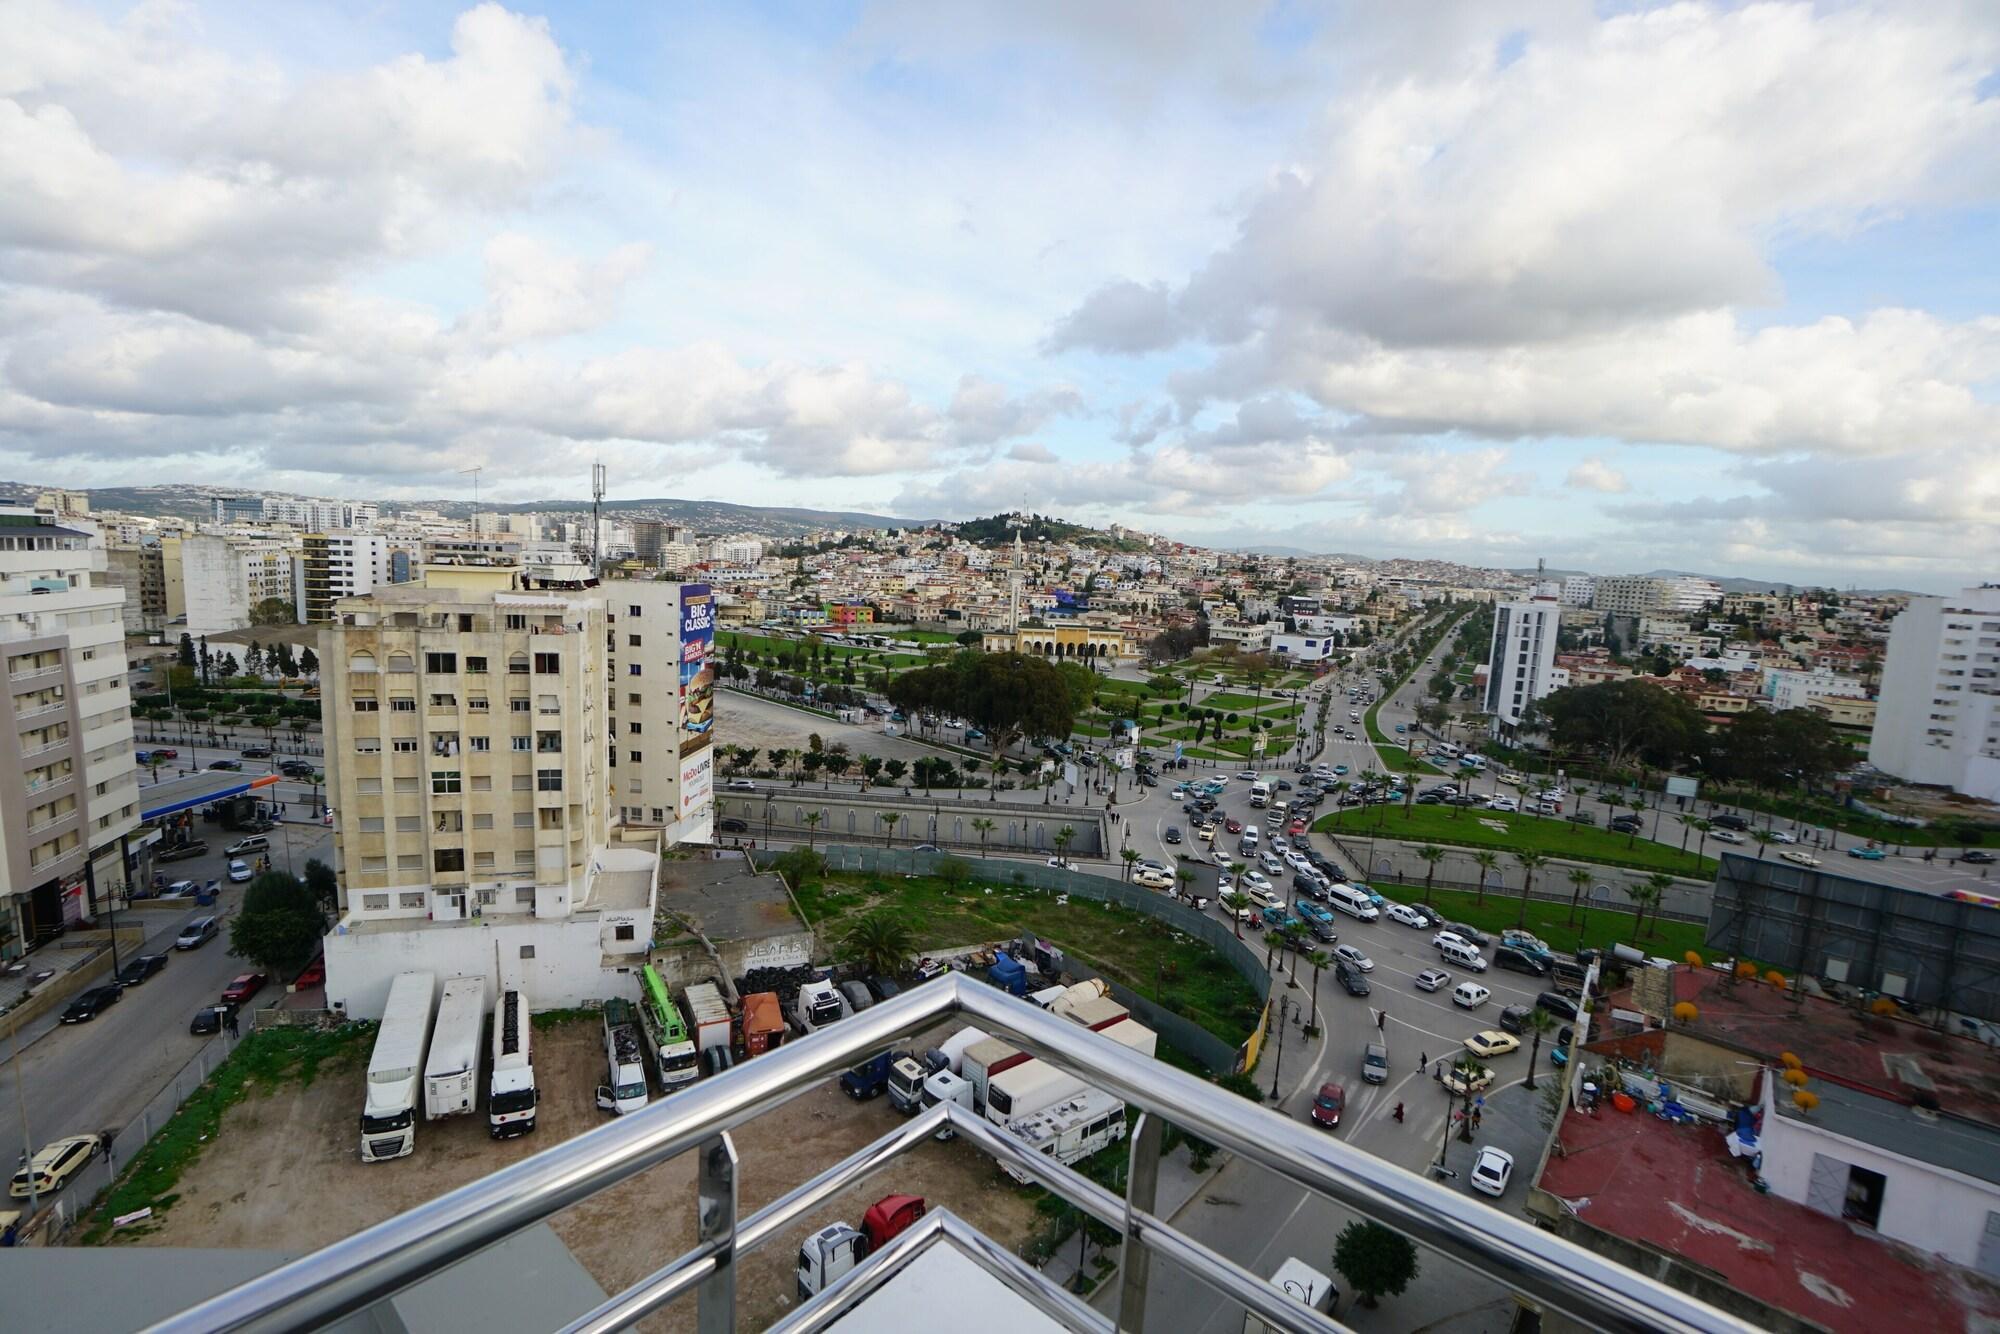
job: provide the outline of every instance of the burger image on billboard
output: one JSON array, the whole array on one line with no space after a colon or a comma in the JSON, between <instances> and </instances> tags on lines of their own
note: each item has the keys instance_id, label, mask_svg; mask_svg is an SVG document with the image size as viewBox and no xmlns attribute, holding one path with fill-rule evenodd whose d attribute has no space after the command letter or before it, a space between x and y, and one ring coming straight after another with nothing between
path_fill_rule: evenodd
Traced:
<instances>
[{"instance_id":1,"label":"burger image on billboard","mask_svg":"<svg viewBox=\"0 0 2000 1334\"><path fill-rule=\"evenodd\" d=\"M714 609L712 592L706 585L685 585L682 590L680 635L681 647L680 676L683 728L680 751L686 757L710 743L713 724L713 691L715 675L711 657L714 635Z\"/></svg>"}]
</instances>

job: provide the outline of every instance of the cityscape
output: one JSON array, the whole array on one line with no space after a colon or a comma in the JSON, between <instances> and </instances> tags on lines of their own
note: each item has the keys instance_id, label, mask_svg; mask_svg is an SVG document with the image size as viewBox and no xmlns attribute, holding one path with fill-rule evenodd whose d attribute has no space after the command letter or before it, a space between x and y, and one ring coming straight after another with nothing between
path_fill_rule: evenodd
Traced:
<instances>
[{"instance_id":1,"label":"cityscape","mask_svg":"<svg viewBox=\"0 0 2000 1334\"><path fill-rule=\"evenodd\" d=\"M1991 266L2000 28L1988 14L1818 4L1372 7L743 8L678 15L297 11L295 29L220 4L93 10L54 1L21 15L0 101L0 469L0 636L14 718L0 780L0 1132L17 1154L0 1212L0 1327L17 1331L292 1329L1192 1331L1987 1330L2000 1323L2000 650Z\"/></svg>"}]
</instances>

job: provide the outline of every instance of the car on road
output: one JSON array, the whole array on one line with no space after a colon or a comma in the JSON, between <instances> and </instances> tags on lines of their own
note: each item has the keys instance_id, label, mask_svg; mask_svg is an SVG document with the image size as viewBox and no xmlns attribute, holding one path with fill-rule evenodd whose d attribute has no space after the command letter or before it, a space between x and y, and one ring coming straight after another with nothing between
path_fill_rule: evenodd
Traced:
<instances>
[{"instance_id":1,"label":"car on road","mask_svg":"<svg viewBox=\"0 0 2000 1334\"><path fill-rule=\"evenodd\" d=\"M1165 843L1172 845L1182 844L1183 836L1179 826L1168 826L1163 833L1163 839Z\"/></svg>"},{"instance_id":2,"label":"car on road","mask_svg":"<svg viewBox=\"0 0 2000 1334\"><path fill-rule=\"evenodd\" d=\"M1820 860L1801 850L1795 849L1788 849L1778 854L1781 859L1806 867L1816 867L1820 865ZM1880 850L1876 848L1875 852L1877 859L1883 855ZM1855 849L1850 849L1850 855L1854 855Z\"/></svg>"},{"instance_id":3,"label":"car on road","mask_svg":"<svg viewBox=\"0 0 2000 1334\"><path fill-rule=\"evenodd\" d=\"M68 1024L87 1022L97 1017L102 1011L118 1001L122 995L122 989L116 985L106 985L87 989L76 996L61 1015L61 1023Z\"/></svg>"},{"instance_id":4,"label":"car on road","mask_svg":"<svg viewBox=\"0 0 2000 1334\"><path fill-rule=\"evenodd\" d=\"M1318 1125L1329 1128L1337 1127L1344 1111L1345 1101L1344 1088L1336 1083L1326 1083L1320 1087L1309 1110L1309 1119Z\"/></svg>"},{"instance_id":5,"label":"car on road","mask_svg":"<svg viewBox=\"0 0 2000 1334\"><path fill-rule=\"evenodd\" d=\"M119 970L115 980L120 987L128 988L141 985L164 968L168 960L165 954L147 954L134 957Z\"/></svg>"},{"instance_id":6,"label":"car on road","mask_svg":"<svg viewBox=\"0 0 2000 1334\"><path fill-rule=\"evenodd\" d=\"M10 1194L13 1198L42 1197L53 1194L88 1163L101 1147L101 1138L93 1134L63 1137L45 1146L24 1166L12 1176Z\"/></svg>"},{"instance_id":7,"label":"car on road","mask_svg":"<svg viewBox=\"0 0 2000 1334\"><path fill-rule=\"evenodd\" d=\"M1509 1153L1496 1147L1484 1146L1480 1150L1471 1173L1470 1182L1473 1188L1487 1195L1497 1197L1504 1195L1510 1181L1514 1166L1513 1158Z\"/></svg>"},{"instance_id":8,"label":"car on road","mask_svg":"<svg viewBox=\"0 0 2000 1334\"><path fill-rule=\"evenodd\" d=\"M252 879L253 873L248 863L240 859L233 859L228 863L227 878L233 883L245 883Z\"/></svg>"},{"instance_id":9,"label":"car on road","mask_svg":"<svg viewBox=\"0 0 2000 1334\"><path fill-rule=\"evenodd\" d=\"M1991 864L1996 860L1992 853L1982 850L1974 849L1964 851L1959 859L1964 863L1982 865Z\"/></svg>"},{"instance_id":10,"label":"car on road","mask_svg":"<svg viewBox=\"0 0 2000 1334\"><path fill-rule=\"evenodd\" d=\"M236 976L221 992L220 1001L226 1004L241 1005L263 989L269 979L263 974L256 971Z\"/></svg>"},{"instance_id":11,"label":"car on road","mask_svg":"<svg viewBox=\"0 0 2000 1334\"><path fill-rule=\"evenodd\" d=\"M1414 983L1418 989L1430 992L1435 992L1449 985L1451 981L1451 974L1443 969L1424 969L1414 977Z\"/></svg>"},{"instance_id":12,"label":"car on road","mask_svg":"<svg viewBox=\"0 0 2000 1334\"><path fill-rule=\"evenodd\" d=\"M1432 920L1426 912L1414 905L1391 902L1384 909L1385 914L1389 919L1409 927L1424 928L1432 925Z\"/></svg>"},{"instance_id":13,"label":"car on road","mask_svg":"<svg viewBox=\"0 0 2000 1334\"><path fill-rule=\"evenodd\" d=\"M1465 1049L1482 1058L1491 1058L1516 1052L1521 1045L1518 1038L1504 1031L1485 1030L1464 1040Z\"/></svg>"},{"instance_id":14,"label":"car on road","mask_svg":"<svg viewBox=\"0 0 2000 1334\"><path fill-rule=\"evenodd\" d=\"M212 1005L203 1007L195 1013L190 1022L189 1031L191 1035L211 1035L221 1031L229 1015L235 1011L236 1007L232 1005Z\"/></svg>"},{"instance_id":15,"label":"car on road","mask_svg":"<svg viewBox=\"0 0 2000 1334\"><path fill-rule=\"evenodd\" d=\"M1868 860L1883 860L1886 854L1882 848L1854 846L1847 849L1847 855L1853 858ZM1792 859L1802 854L1796 854L1788 852L1779 855L1788 859Z\"/></svg>"},{"instance_id":16,"label":"car on road","mask_svg":"<svg viewBox=\"0 0 2000 1334\"><path fill-rule=\"evenodd\" d=\"M1375 968L1374 961L1356 946L1345 944L1336 946L1333 953L1337 958L1364 972L1372 972Z\"/></svg>"},{"instance_id":17,"label":"car on road","mask_svg":"<svg viewBox=\"0 0 2000 1334\"><path fill-rule=\"evenodd\" d=\"M1335 963L1336 981L1352 996L1368 996L1372 990L1370 984L1364 973L1343 957Z\"/></svg>"}]
</instances>

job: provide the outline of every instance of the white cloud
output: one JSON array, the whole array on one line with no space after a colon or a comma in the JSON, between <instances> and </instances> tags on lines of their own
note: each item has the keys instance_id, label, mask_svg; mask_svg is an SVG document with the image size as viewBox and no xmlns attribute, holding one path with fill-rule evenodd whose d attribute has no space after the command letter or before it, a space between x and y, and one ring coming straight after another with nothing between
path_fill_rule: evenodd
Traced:
<instances>
[{"instance_id":1,"label":"white cloud","mask_svg":"<svg viewBox=\"0 0 2000 1334\"><path fill-rule=\"evenodd\" d=\"M1602 457L1592 456L1581 461L1569 470L1564 484L1572 489L1609 494L1622 493L1630 489L1626 476Z\"/></svg>"}]
</instances>

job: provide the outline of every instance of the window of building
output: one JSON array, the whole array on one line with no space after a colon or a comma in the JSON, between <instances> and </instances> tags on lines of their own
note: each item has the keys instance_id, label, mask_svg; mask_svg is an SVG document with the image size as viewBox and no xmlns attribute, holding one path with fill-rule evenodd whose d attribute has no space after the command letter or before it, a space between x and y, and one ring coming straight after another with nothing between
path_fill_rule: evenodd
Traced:
<instances>
[{"instance_id":1,"label":"window of building","mask_svg":"<svg viewBox=\"0 0 2000 1334\"><path fill-rule=\"evenodd\" d=\"M614 926L614 938L618 941L631 941L635 939L635 927L629 923L621 923Z\"/></svg>"},{"instance_id":2,"label":"window of building","mask_svg":"<svg viewBox=\"0 0 2000 1334\"><path fill-rule=\"evenodd\" d=\"M468 747L471 752L486 752L490 750L490 737L475 735L468 738Z\"/></svg>"},{"instance_id":3,"label":"window of building","mask_svg":"<svg viewBox=\"0 0 2000 1334\"><path fill-rule=\"evenodd\" d=\"M392 749L399 753L414 753L417 749L417 740L413 738L394 738L392 742Z\"/></svg>"},{"instance_id":4,"label":"window of building","mask_svg":"<svg viewBox=\"0 0 2000 1334\"><path fill-rule=\"evenodd\" d=\"M533 655L533 669L535 674L561 674L561 662L560 655L555 653L538 652Z\"/></svg>"},{"instance_id":5,"label":"window of building","mask_svg":"<svg viewBox=\"0 0 2000 1334\"><path fill-rule=\"evenodd\" d=\"M358 696L353 699L352 704L353 711L357 713L371 713L379 711L379 701L372 696Z\"/></svg>"},{"instance_id":6,"label":"window of building","mask_svg":"<svg viewBox=\"0 0 2000 1334\"><path fill-rule=\"evenodd\" d=\"M488 659L482 656L468 656L465 661L465 671L469 674L486 674L488 670Z\"/></svg>"},{"instance_id":7,"label":"window of building","mask_svg":"<svg viewBox=\"0 0 2000 1334\"><path fill-rule=\"evenodd\" d=\"M431 777L431 790L434 795L455 794L461 792L461 777L459 771L433 771Z\"/></svg>"},{"instance_id":8,"label":"window of building","mask_svg":"<svg viewBox=\"0 0 2000 1334\"><path fill-rule=\"evenodd\" d=\"M425 657L425 672L430 673L457 673L457 654L449 652L426 652Z\"/></svg>"},{"instance_id":9,"label":"window of building","mask_svg":"<svg viewBox=\"0 0 2000 1334\"><path fill-rule=\"evenodd\" d=\"M536 774L536 790L544 792L560 792L563 788L563 774L561 769L537 769Z\"/></svg>"},{"instance_id":10,"label":"window of building","mask_svg":"<svg viewBox=\"0 0 2000 1334\"><path fill-rule=\"evenodd\" d=\"M463 848L438 848L433 850L433 871L439 873L462 873L465 868L465 854Z\"/></svg>"},{"instance_id":11,"label":"window of building","mask_svg":"<svg viewBox=\"0 0 2000 1334\"><path fill-rule=\"evenodd\" d=\"M386 911L389 907L389 896L385 893L363 895L363 911Z\"/></svg>"}]
</instances>

